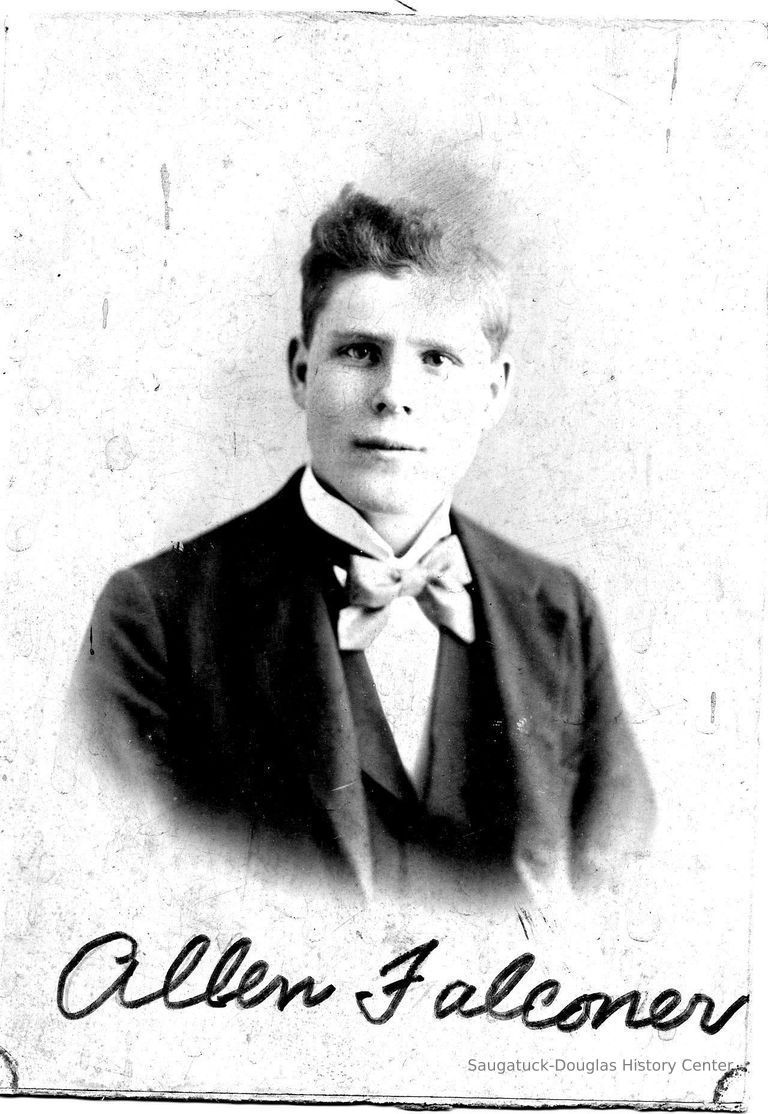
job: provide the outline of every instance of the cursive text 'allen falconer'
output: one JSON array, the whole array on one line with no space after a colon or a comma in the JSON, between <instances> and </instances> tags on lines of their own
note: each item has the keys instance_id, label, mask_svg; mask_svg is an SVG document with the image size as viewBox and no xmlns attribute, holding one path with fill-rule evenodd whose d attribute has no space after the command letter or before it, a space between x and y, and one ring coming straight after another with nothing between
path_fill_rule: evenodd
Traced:
<instances>
[{"instance_id":1,"label":"cursive text 'allen falconer'","mask_svg":"<svg viewBox=\"0 0 768 1114\"><path fill-rule=\"evenodd\" d=\"M112 997L125 1009L136 1009L161 1000L167 1009L178 1010L202 1004L219 1009L233 1002L242 1009L250 1009L271 999L281 1013L296 999L308 1010L321 1005L337 992L333 983L318 987L314 977L306 976L293 983L281 973L268 978L269 964L261 958L242 969L253 943L247 936L236 939L218 958L202 991L185 995L179 991L197 969L211 947L210 937L200 934L191 938L173 959L159 989L133 998L128 994L129 984L140 965L137 940L120 930L97 937L81 947L62 969L57 988L57 1005L64 1017L73 1021L90 1015ZM704 1034L717 1034L749 1000L747 994L738 997L718 1014L714 999L702 992L693 993L685 1004L679 991L670 987L659 992L644 1009L639 989L613 996L601 990L582 993L563 1004L560 981L546 978L526 992L517 989L536 963L536 957L528 951L516 957L499 972L482 994L474 984L458 979L440 988L433 1002L433 1015L438 1021L454 1014L465 1019L487 1016L495 1020L520 1020L526 1028L535 1030L551 1028L570 1033L588 1024L595 1030L617 1014L627 1029L673 1030L695 1017ZM411 986L425 981L421 969L440 941L433 938L388 962L378 970L382 980L400 968L400 975L373 990L358 990L354 997L361 1014L371 1024L381 1025L391 1020ZM90 982L106 966L109 970L96 994L77 992L72 984L76 977ZM72 996L85 999L74 1006ZM121 968L115 978L114 964ZM378 1007L370 1000L380 997Z\"/></svg>"}]
</instances>

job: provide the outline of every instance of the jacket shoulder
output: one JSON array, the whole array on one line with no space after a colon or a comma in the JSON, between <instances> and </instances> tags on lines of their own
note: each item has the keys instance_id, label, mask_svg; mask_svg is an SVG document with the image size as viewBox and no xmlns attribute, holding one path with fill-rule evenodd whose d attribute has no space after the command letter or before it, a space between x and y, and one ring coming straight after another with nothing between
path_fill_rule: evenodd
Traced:
<instances>
[{"instance_id":1,"label":"jacket shoulder","mask_svg":"<svg viewBox=\"0 0 768 1114\"><path fill-rule=\"evenodd\" d=\"M569 567L546 558L514 543L483 526L465 514L454 512L455 523L471 562L481 563L486 575L490 575L501 589L542 598L549 604L569 613L578 607L583 606L586 590L577 576Z\"/></svg>"},{"instance_id":2,"label":"jacket shoulder","mask_svg":"<svg viewBox=\"0 0 768 1114\"><path fill-rule=\"evenodd\" d=\"M298 498L297 476L293 476L283 488L258 506L190 539L175 543L170 547L116 572L108 582L107 591L129 583L142 585L152 597L171 597L207 580L226 576L237 569L248 569L250 577L258 577L282 562L281 554L290 551L297 518Z\"/></svg>"}]
</instances>

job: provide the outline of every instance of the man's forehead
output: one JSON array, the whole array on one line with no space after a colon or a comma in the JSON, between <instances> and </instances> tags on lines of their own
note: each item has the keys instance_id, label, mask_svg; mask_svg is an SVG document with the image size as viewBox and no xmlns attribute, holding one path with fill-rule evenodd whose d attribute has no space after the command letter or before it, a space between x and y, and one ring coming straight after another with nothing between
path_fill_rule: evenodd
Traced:
<instances>
[{"instance_id":1,"label":"man's forehead","mask_svg":"<svg viewBox=\"0 0 768 1114\"><path fill-rule=\"evenodd\" d=\"M465 279L448 275L436 275L410 270L394 276L373 272L361 272L338 279L320 317L328 331L352 330L357 331L410 333L432 335L436 330L456 338L461 337L467 342L481 340L482 310L480 298Z\"/></svg>"}]
</instances>

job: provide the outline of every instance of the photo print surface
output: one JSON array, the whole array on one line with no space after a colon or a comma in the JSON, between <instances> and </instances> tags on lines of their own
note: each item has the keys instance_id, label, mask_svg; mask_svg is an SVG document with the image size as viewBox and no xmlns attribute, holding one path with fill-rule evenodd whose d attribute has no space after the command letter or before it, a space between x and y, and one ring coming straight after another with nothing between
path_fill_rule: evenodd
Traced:
<instances>
[{"instance_id":1,"label":"photo print surface","mask_svg":"<svg viewBox=\"0 0 768 1114\"><path fill-rule=\"evenodd\" d=\"M515 1105L601 1103L740 1109L747 1075L748 957L764 580L764 318L765 32L757 23L561 22L342 15L44 16L8 24L3 145L9 338L2 383L10 422L6 481L3 784L7 892L0 987L4 1088L25 1093Z\"/></svg>"}]
</instances>

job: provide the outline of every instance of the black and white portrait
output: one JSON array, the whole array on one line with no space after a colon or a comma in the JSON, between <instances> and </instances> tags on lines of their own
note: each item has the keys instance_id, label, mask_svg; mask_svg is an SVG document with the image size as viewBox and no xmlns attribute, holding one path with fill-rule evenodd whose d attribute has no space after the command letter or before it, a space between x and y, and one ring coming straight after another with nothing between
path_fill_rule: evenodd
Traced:
<instances>
[{"instance_id":1,"label":"black and white portrait","mask_svg":"<svg viewBox=\"0 0 768 1114\"><path fill-rule=\"evenodd\" d=\"M409 199L384 202L348 185L316 221L302 263L301 332L286 343L291 393L306 417L309 463L263 506L116 576L100 598L84 643L76 681L93 729L129 783L125 794L155 792L158 779L170 780L165 792L195 814L212 812L210 838L216 839L215 814L237 815L254 844L254 859L270 854L275 837L282 837L281 854L302 857L366 891L386 886L428 902L453 874L460 894L474 887L508 899L555 878L591 887L647 850L653 810L649 781L618 697L605 633L594 602L569 570L525 553L451 509L454 491L514 388L514 362L509 350L510 278L490 251L506 246L484 224L483 198L473 180L448 163L430 168L431 206Z\"/></svg>"},{"instance_id":2,"label":"black and white portrait","mask_svg":"<svg viewBox=\"0 0 768 1114\"><path fill-rule=\"evenodd\" d=\"M14 896L6 911L0 1001L13 1006L6 1044L21 1088L80 1093L519 1104L523 1101L741 1102L746 1067L747 963L765 575L765 304L766 38L758 23L580 22L429 17L400 13L90 15L28 18L6 33L4 130L9 264L7 619L4 785Z\"/></svg>"}]
</instances>

